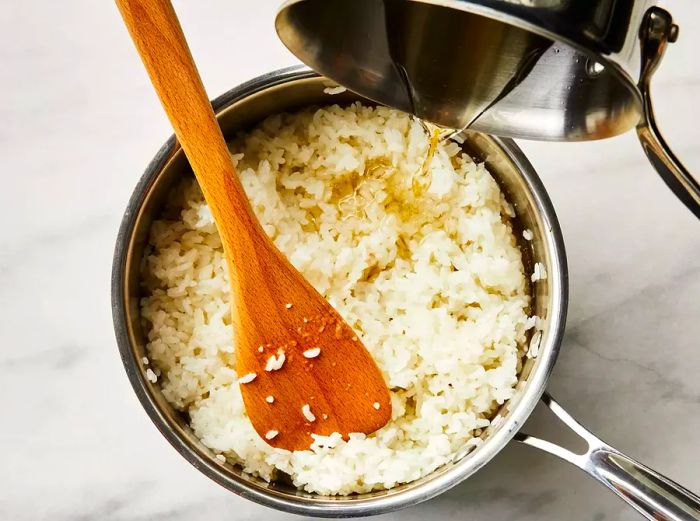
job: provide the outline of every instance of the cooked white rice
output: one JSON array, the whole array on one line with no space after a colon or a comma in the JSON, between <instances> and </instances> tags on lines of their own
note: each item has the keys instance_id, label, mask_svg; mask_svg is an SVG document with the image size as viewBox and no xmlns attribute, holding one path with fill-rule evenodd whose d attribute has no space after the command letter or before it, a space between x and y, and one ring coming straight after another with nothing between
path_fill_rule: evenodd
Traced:
<instances>
[{"instance_id":1,"label":"cooked white rice","mask_svg":"<svg viewBox=\"0 0 700 521\"><path fill-rule=\"evenodd\" d=\"M532 275L531 276L531 281L534 282L546 279L546 270L544 264L537 261L534 266Z\"/></svg>"},{"instance_id":2,"label":"cooked white rice","mask_svg":"<svg viewBox=\"0 0 700 521\"><path fill-rule=\"evenodd\" d=\"M338 86L334 87L327 87L323 89L323 92L327 94L334 95L340 94L346 92L346 88L342 86Z\"/></svg>"},{"instance_id":3,"label":"cooked white rice","mask_svg":"<svg viewBox=\"0 0 700 521\"><path fill-rule=\"evenodd\" d=\"M526 330L534 325L528 318L528 285L514 234L507 217L512 211L484 165L474 163L453 141L439 145L426 176L421 172L429 141L420 124L401 112L355 104L345 109L337 106L271 117L232 144L242 183L267 234L359 334L381 368L392 395L392 420L373 435L352 434L347 442L338 435L316 438L310 450L291 452L272 448L256 434L244 411L234 361L228 279L221 244L210 213L195 182L189 180L172 200L175 213L153 224L143 275L148 296L141 301L142 313L148 329L148 356L162 374L158 382L167 400L190 416L192 429L205 445L252 473L270 481L281 470L303 489L324 494L346 494L387 488L423 477L468 447L480 444L479 436L498 407L512 396L526 341Z\"/></svg>"}]
</instances>

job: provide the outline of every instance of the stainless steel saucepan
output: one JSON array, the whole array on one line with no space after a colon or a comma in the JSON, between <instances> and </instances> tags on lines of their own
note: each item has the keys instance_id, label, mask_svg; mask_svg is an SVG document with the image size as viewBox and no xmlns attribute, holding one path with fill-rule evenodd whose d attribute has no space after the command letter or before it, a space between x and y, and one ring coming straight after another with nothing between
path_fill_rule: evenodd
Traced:
<instances>
[{"instance_id":1,"label":"stainless steel saucepan","mask_svg":"<svg viewBox=\"0 0 700 521\"><path fill-rule=\"evenodd\" d=\"M146 342L139 310L141 262L150 225L163 209L168 193L179 179L191 175L186 159L173 137L168 140L152 161L136 188L126 210L117 241L112 274L112 302L115 330L124 366L133 387L147 413L164 436L182 456L203 473L232 492L267 506L293 513L325 517L347 517L380 514L416 504L435 496L459 483L481 468L513 439L552 453L580 467L650 519L679 521L700 518L700 498L692 493L604 443L569 416L553 398L545 393L545 387L557 357L564 330L568 295L566 257L560 229L547 193L530 164L512 140L467 131L464 146L471 155L484 162L516 209L515 227L533 230L534 240L521 244L526 263L542 262L548 276L534 285L533 312L543 319L544 324L537 357L527 359L521 372L515 396L500 408L490 427L483 434L484 443L472 450L466 450L453 461L420 480L386 491L342 497L329 497L302 492L283 482L269 483L246 474L238 467L218 462L211 451L198 440L187 425L187 419L168 404L158 387L147 380L143 363ZM307 69L289 68L260 77L230 91L213 102L224 134L227 138L272 114L310 106L366 100L350 92L332 96L323 92L328 80ZM518 431L540 400L589 445L584 453L576 454L545 440L529 436Z\"/></svg>"}]
</instances>

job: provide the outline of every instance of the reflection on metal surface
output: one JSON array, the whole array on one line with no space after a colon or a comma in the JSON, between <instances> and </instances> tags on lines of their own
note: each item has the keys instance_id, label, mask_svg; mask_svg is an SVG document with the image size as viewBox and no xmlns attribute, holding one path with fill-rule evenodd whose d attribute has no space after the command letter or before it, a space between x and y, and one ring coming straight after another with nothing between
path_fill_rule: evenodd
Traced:
<instances>
[{"instance_id":1,"label":"reflection on metal surface","mask_svg":"<svg viewBox=\"0 0 700 521\"><path fill-rule=\"evenodd\" d=\"M604 71L605 67L603 64L589 57L586 62L586 72L588 73L589 77L593 78L599 75Z\"/></svg>"},{"instance_id":2,"label":"reflection on metal surface","mask_svg":"<svg viewBox=\"0 0 700 521\"><path fill-rule=\"evenodd\" d=\"M452 17L448 10L437 9L430 12L424 12L420 3L413 4L400 0L382 0L384 7L383 15L390 67L395 71L401 88L394 93L403 95L406 99L393 102L408 107L408 111L420 118L446 128L461 129L467 128L487 110L512 92L530 73L540 58L552 44L550 40L538 37L531 37L528 33L505 31L502 24L484 21L478 28L480 34L490 34L492 38L497 39L496 34L500 32L509 46L517 47L522 51L508 59L508 67L495 74L488 74L489 63L483 59L486 53L494 60L503 44L495 45L482 37L472 39L471 50L465 47L464 52L456 54L445 46L451 42L442 36ZM443 68L446 64L440 60L426 59L429 55L444 55L447 52L457 63L453 64L454 74L450 74L449 81L434 81L436 77L447 74ZM461 79L477 69L483 69L477 88L465 89L468 84ZM424 42L430 45L432 49L424 49L413 45L416 34L422 34Z\"/></svg>"}]
</instances>

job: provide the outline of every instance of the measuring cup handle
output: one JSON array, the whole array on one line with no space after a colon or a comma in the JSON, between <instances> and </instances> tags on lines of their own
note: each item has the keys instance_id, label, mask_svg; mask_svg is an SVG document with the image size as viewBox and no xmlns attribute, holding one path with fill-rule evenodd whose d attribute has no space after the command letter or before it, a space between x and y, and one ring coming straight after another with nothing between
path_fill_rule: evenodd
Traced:
<instances>
[{"instance_id":1,"label":"measuring cup handle","mask_svg":"<svg viewBox=\"0 0 700 521\"><path fill-rule=\"evenodd\" d=\"M700 184L673 153L663 138L658 128L654 114L650 89L651 79L663 56L668 43L675 42L678 36L678 26L674 24L670 13L658 7L652 7L646 13L640 32L642 63L640 79L638 86L642 96L643 106L643 115L637 127L637 133L645 153L653 166L666 184L673 192L691 211L696 217L700 218Z\"/></svg>"},{"instance_id":2,"label":"measuring cup handle","mask_svg":"<svg viewBox=\"0 0 700 521\"><path fill-rule=\"evenodd\" d=\"M656 126L649 101L649 108L644 110L648 117L645 122L637 127L637 134L647 157L654 168L666 184L694 215L700 219L700 185L691 175L683 165L675 156L663 139Z\"/></svg>"},{"instance_id":3,"label":"measuring cup handle","mask_svg":"<svg viewBox=\"0 0 700 521\"><path fill-rule=\"evenodd\" d=\"M580 468L609 489L650 521L685 521L700 520L700 497L657 472L627 456L603 442L575 420L549 395L545 393L542 400L563 423L587 442L588 448L584 454L578 454L548 441L519 432L514 439L520 442L543 450L559 457Z\"/></svg>"}]
</instances>

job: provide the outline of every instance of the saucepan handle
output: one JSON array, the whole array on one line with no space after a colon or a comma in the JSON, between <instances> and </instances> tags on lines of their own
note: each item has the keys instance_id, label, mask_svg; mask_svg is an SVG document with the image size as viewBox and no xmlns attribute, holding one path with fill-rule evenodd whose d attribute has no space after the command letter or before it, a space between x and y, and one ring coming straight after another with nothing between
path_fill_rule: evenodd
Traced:
<instances>
[{"instance_id":1,"label":"saucepan handle","mask_svg":"<svg viewBox=\"0 0 700 521\"><path fill-rule=\"evenodd\" d=\"M666 184L674 193L693 213L696 217L700 218L700 184L673 153L663 138L656 123L652 104L650 88L651 79L662 58L668 43L675 42L678 36L678 26L674 24L670 13L658 7L651 7L646 14L640 32L642 67L638 86L642 95L643 107L643 115L637 127L637 135L650 162Z\"/></svg>"},{"instance_id":2,"label":"saucepan handle","mask_svg":"<svg viewBox=\"0 0 700 521\"><path fill-rule=\"evenodd\" d=\"M514 439L523 443L543 450L559 457L580 468L608 488L649 520L660 521L683 521L700 520L700 497L657 472L627 456L603 442L575 420L549 395L545 393L542 400L560 420L588 443L588 449L584 454L578 454L551 442L519 432Z\"/></svg>"}]
</instances>

